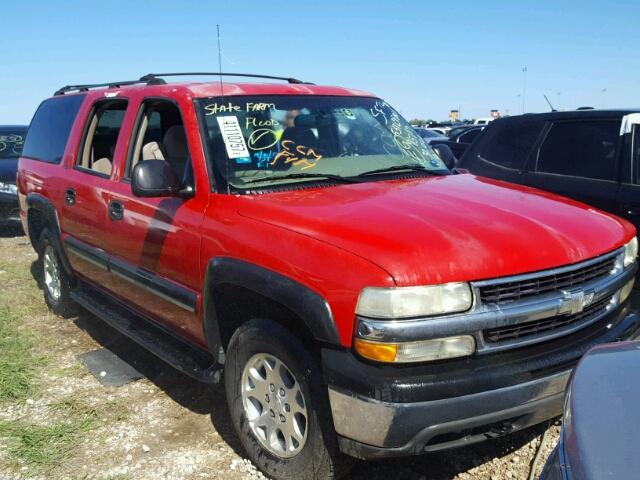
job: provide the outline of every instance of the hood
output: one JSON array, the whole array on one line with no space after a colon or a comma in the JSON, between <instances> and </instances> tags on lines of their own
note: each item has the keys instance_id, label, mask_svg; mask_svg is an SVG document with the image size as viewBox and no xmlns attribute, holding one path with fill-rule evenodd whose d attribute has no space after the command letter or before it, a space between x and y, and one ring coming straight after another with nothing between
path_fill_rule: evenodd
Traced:
<instances>
[{"instance_id":1,"label":"hood","mask_svg":"<svg viewBox=\"0 0 640 480\"><path fill-rule=\"evenodd\" d=\"M16 184L17 167L18 163L18 158L0 158L0 182L4 182Z\"/></svg>"},{"instance_id":2,"label":"hood","mask_svg":"<svg viewBox=\"0 0 640 480\"><path fill-rule=\"evenodd\" d=\"M574 263L603 254L621 246L634 235L636 229L627 222L582 204L542 191L466 174L404 180L381 181L297 190L241 197L238 209L241 215L282 227L336 246L373 262L388 272L398 285L414 285L486 279L546 269Z\"/></svg>"}]
</instances>

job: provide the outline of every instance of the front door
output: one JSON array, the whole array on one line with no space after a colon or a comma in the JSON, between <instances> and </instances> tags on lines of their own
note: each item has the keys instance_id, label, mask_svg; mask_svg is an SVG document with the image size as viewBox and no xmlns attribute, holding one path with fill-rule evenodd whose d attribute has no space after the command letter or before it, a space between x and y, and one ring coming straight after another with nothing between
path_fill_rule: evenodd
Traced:
<instances>
[{"instance_id":1,"label":"front door","mask_svg":"<svg viewBox=\"0 0 640 480\"><path fill-rule=\"evenodd\" d=\"M106 248L110 255L110 266L113 277L114 292L141 313L198 344L205 345L202 327L199 317L201 281L200 260L200 228L210 191L205 184L195 186L192 161L182 114L177 104L171 100L154 98L141 102L129 147L126 160L122 167L121 180L112 186L108 204L119 213L108 218L109 230ZM192 188L195 192L193 198L140 198L132 194L130 179L136 164L147 160L162 160L168 162L186 187Z\"/></svg>"}]
</instances>

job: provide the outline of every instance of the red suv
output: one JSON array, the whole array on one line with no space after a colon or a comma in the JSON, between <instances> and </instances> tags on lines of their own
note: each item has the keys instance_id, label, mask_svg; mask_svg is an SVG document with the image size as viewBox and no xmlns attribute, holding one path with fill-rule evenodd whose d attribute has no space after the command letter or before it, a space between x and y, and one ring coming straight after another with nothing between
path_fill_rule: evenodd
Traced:
<instances>
[{"instance_id":1,"label":"red suv","mask_svg":"<svg viewBox=\"0 0 640 480\"><path fill-rule=\"evenodd\" d=\"M636 337L640 317L630 310L628 298L635 279L637 249L634 227L624 220L549 193L449 170L390 104L370 94L346 88L317 86L290 79L284 84L226 83L168 83L169 74L149 75L137 81L65 87L41 104L32 121L19 164L18 182L22 221L42 261L45 299L53 311L64 316L78 303L177 368L204 382L224 382L234 426L251 460L273 478L319 479L339 476L346 464L342 453L361 458L409 455L464 445L511 432L560 414L566 379L581 355L594 344Z\"/></svg>"}]
</instances>

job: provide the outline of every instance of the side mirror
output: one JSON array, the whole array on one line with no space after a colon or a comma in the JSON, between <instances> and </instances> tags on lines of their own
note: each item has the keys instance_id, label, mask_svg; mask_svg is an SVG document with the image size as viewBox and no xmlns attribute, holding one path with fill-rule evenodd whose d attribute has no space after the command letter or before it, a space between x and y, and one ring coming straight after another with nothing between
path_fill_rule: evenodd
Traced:
<instances>
[{"instance_id":1,"label":"side mirror","mask_svg":"<svg viewBox=\"0 0 640 480\"><path fill-rule=\"evenodd\" d=\"M445 144L437 144L431 146L435 152L440 158L448 169L451 170L455 167L457 160L449 146Z\"/></svg>"},{"instance_id":2,"label":"side mirror","mask_svg":"<svg viewBox=\"0 0 640 480\"><path fill-rule=\"evenodd\" d=\"M133 170L131 183L133 195L140 197L162 197L179 196L182 189L181 183L170 164L163 160L145 160L137 163Z\"/></svg>"}]
</instances>

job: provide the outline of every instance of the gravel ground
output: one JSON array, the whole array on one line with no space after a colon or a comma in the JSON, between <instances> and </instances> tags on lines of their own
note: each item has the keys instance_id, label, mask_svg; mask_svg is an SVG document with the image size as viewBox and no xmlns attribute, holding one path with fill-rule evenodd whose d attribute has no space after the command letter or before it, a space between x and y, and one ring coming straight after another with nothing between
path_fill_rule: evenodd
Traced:
<instances>
[{"instance_id":1,"label":"gravel ground","mask_svg":"<svg viewBox=\"0 0 640 480\"><path fill-rule=\"evenodd\" d=\"M153 357L88 313L69 321L46 313L25 320L25 326L47 341L35 347L36 354L46 355L50 367L38 375L38 389L35 397L0 408L0 420L23 418L47 424L47 407L54 402L76 396L97 407L114 404L121 405L122 414L79 437L72 451L56 464L44 471L12 460L0 445L0 479L30 478L109 479L229 479L233 480L264 478L244 456L240 444L233 431L222 391L198 383L182 375ZM409 458L369 462L357 462L349 479L365 480L516 479L527 479L544 427L537 427L496 440L442 453ZM79 364L75 356L103 347L107 348L138 369L145 378L121 387L104 387ZM16 263L27 272L36 258L26 237L0 234L0 261ZM549 427L550 434L539 465L538 473L558 439L559 426ZM6 272L0 271L0 285L6 285Z\"/></svg>"}]
</instances>

